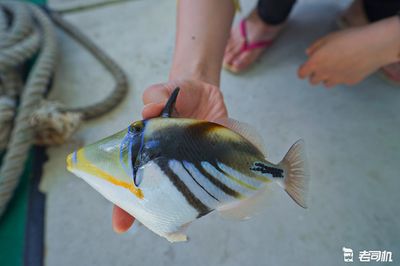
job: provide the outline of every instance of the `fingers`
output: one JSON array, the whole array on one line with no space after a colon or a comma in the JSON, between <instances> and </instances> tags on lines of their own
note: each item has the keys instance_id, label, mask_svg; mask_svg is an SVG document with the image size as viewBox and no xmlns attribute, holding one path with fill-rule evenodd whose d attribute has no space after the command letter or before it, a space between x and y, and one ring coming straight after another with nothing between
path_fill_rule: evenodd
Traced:
<instances>
[{"instance_id":1,"label":"fingers","mask_svg":"<svg viewBox=\"0 0 400 266\"><path fill-rule=\"evenodd\" d=\"M298 76L302 79L304 79L310 76L313 72L313 67L309 60L301 66L300 67L298 71Z\"/></svg>"},{"instance_id":2,"label":"fingers","mask_svg":"<svg viewBox=\"0 0 400 266\"><path fill-rule=\"evenodd\" d=\"M169 89L163 84L157 84L149 87L144 91L143 96L143 101L145 105L149 104L150 103L158 103L163 102L167 100L170 94Z\"/></svg>"},{"instance_id":3,"label":"fingers","mask_svg":"<svg viewBox=\"0 0 400 266\"><path fill-rule=\"evenodd\" d=\"M164 102L156 103L150 103L145 105L142 111L142 117L145 119L156 117L160 115L165 105L165 100Z\"/></svg>"},{"instance_id":4,"label":"fingers","mask_svg":"<svg viewBox=\"0 0 400 266\"><path fill-rule=\"evenodd\" d=\"M171 92L170 93L171 88L168 87L164 84L157 84L149 87L144 91L143 96L143 101L145 105L143 108L142 112L142 116L145 120L146 119L159 116L162 111L163 107L164 109L165 104L169 97Z\"/></svg>"},{"instance_id":5,"label":"fingers","mask_svg":"<svg viewBox=\"0 0 400 266\"><path fill-rule=\"evenodd\" d=\"M310 76L309 80L310 84L314 85L318 85L319 84L328 78L325 77L325 76L318 74L314 72L310 75Z\"/></svg>"},{"instance_id":6,"label":"fingers","mask_svg":"<svg viewBox=\"0 0 400 266\"><path fill-rule=\"evenodd\" d=\"M118 206L114 205L112 216L112 225L115 232L120 233L126 232L132 225L135 219L135 218L120 208Z\"/></svg>"},{"instance_id":7,"label":"fingers","mask_svg":"<svg viewBox=\"0 0 400 266\"><path fill-rule=\"evenodd\" d=\"M324 37L325 38L321 38L316 41L309 46L306 50L306 54L309 56L310 56L322 46L325 42L326 38Z\"/></svg>"},{"instance_id":8,"label":"fingers","mask_svg":"<svg viewBox=\"0 0 400 266\"><path fill-rule=\"evenodd\" d=\"M324 82L324 86L327 88L331 88L339 84L335 81L333 80L327 80L325 81Z\"/></svg>"},{"instance_id":9,"label":"fingers","mask_svg":"<svg viewBox=\"0 0 400 266\"><path fill-rule=\"evenodd\" d=\"M309 46L309 47L306 51L306 52L309 57L309 59L299 68L298 72L298 76L302 79L309 77L309 81L312 85L316 85L325 80L326 80L326 77L322 76L323 75L317 73L315 68L315 64L314 62L316 57L314 54L318 49L324 45L326 38L327 37L324 37L319 39Z\"/></svg>"},{"instance_id":10,"label":"fingers","mask_svg":"<svg viewBox=\"0 0 400 266\"><path fill-rule=\"evenodd\" d=\"M322 81L325 85L325 81L329 80L329 75L324 71L323 70L319 60L315 54L312 54L308 60L302 65L299 67L298 72L298 76L302 79L304 79L308 78L311 85L317 85L321 83ZM315 45L319 45L321 44L317 44Z\"/></svg>"},{"instance_id":11,"label":"fingers","mask_svg":"<svg viewBox=\"0 0 400 266\"><path fill-rule=\"evenodd\" d=\"M310 85L317 85L321 83L323 83L324 86L328 88L338 85L338 82L332 79L333 78L328 76L330 75L319 73L322 72L317 70L310 62L311 61L308 61L300 67L298 71L298 74L300 78L304 79L308 77Z\"/></svg>"}]
</instances>

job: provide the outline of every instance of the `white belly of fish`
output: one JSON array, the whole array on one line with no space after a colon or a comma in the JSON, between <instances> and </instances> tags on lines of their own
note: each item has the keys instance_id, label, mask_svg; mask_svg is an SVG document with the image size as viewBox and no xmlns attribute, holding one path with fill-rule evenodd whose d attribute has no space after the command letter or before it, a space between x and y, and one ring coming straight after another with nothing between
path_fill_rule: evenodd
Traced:
<instances>
[{"instance_id":1,"label":"white belly of fish","mask_svg":"<svg viewBox=\"0 0 400 266\"><path fill-rule=\"evenodd\" d=\"M110 183L100 178L75 170L74 173L83 179L106 198L132 215L145 226L157 234L166 238L171 242L186 241L186 235L182 232L190 222L196 219L198 212L189 204L181 193L176 188L170 180L162 171L156 163L150 162L136 174L141 175L142 180L139 186L143 193L144 199L139 199L128 190L124 188Z\"/></svg>"}]
</instances>

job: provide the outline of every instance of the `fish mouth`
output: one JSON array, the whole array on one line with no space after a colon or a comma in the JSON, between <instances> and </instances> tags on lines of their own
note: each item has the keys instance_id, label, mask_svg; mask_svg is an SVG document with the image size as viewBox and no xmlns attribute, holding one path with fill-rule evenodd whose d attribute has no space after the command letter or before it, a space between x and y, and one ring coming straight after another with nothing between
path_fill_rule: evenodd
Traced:
<instances>
[{"instance_id":1,"label":"fish mouth","mask_svg":"<svg viewBox=\"0 0 400 266\"><path fill-rule=\"evenodd\" d=\"M66 167L68 171L72 171L73 170L73 166L76 162L76 156L77 154L75 150L74 152L68 155L66 161L66 163L67 167Z\"/></svg>"},{"instance_id":2,"label":"fish mouth","mask_svg":"<svg viewBox=\"0 0 400 266\"><path fill-rule=\"evenodd\" d=\"M79 151L76 151L68 155L66 161L67 166L67 170L75 174L83 179L88 182L83 176L82 178L82 173L84 173L84 176L90 176L94 179L100 179L104 180L113 185L118 186L124 188L128 190L133 194L140 199L143 199L144 196L142 190L137 187L132 183L129 183L119 179L118 177L114 176L110 173L98 167L92 163L85 157L84 153L84 149L80 149Z\"/></svg>"}]
</instances>

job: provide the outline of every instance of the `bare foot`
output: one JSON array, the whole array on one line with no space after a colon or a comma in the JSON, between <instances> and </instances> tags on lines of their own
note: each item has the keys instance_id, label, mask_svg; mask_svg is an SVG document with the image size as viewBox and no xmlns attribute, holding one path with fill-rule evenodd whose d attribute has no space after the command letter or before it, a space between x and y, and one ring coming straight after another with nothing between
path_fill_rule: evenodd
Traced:
<instances>
[{"instance_id":1,"label":"bare foot","mask_svg":"<svg viewBox=\"0 0 400 266\"><path fill-rule=\"evenodd\" d=\"M365 26L353 28L332 33L314 42L307 50L309 58L299 69L299 76L302 78L309 78L311 84L315 85L323 82L328 88L340 84L346 84L351 85L357 83L381 67L399 61L400 33L400 20L396 17L392 17Z\"/></svg>"},{"instance_id":2,"label":"bare foot","mask_svg":"<svg viewBox=\"0 0 400 266\"><path fill-rule=\"evenodd\" d=\"M234 72L239 72L244 70L250 66L254 62L259 58L262 53L266 48L265 47L261 48L252 49L247 51L241 52L241 49L245 41L241 33L240 26L239 24L232 29L230 37L228 41L224 56L223 64L230 70ZM255 10L244 20L246 21L245 25L247 32L247 42L252 43L262 41L267 41L275 39L280 31L282 30L283 24L275 26L269 25L264 23L258 15L258 14Z\"/></svg>"}]
</instances>

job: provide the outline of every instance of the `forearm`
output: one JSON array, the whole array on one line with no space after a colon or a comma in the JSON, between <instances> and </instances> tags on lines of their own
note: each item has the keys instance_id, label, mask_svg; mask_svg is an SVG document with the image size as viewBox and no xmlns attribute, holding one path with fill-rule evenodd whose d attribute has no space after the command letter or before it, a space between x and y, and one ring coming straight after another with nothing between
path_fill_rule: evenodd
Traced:
<instances>
[{"instance_id":1,"label":"forearm","mask_svg":"<svg viewBox=\"0 0 400 266\"><path fill-rule=\"evenodd\" d=\"M222 62L224 51L229 34L234 14L234 5L232 0L178 0L176 41L173 61L170 73L170 79L190 78L202 80L218 86L219 85Z\"/></svg>"}]
</instances>

